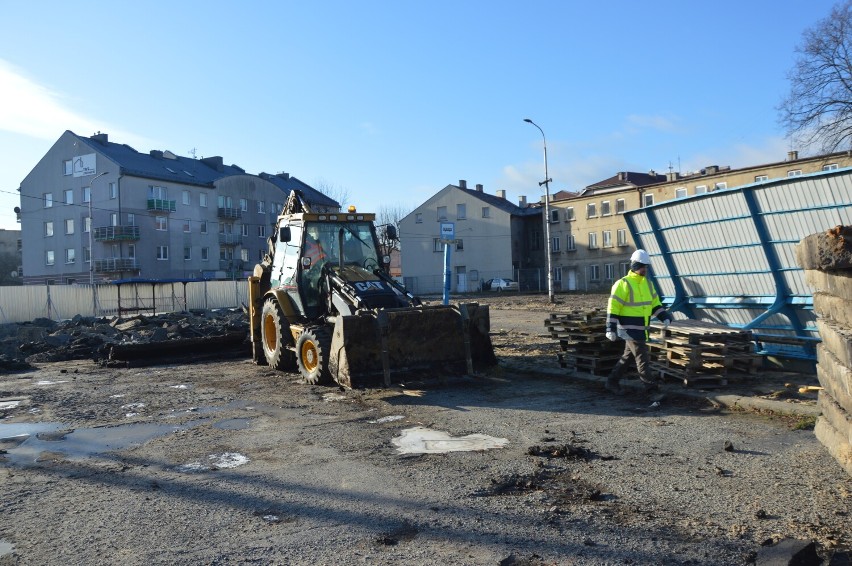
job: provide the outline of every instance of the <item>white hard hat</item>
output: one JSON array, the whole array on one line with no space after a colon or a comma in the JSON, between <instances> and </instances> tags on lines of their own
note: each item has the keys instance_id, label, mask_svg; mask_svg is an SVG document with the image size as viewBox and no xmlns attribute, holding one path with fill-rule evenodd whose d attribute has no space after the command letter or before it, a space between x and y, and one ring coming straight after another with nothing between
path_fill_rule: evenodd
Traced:
<instances>
[{"instance_id":1,"label":"white hard hat","mask_svg":"<svg viewBox=\"0 0 852 566\"><path fill-rule=\"evenodd\" d=\"M644 250L638 249L631 255L630 261L633 262L640 263L646 265L650 265L650 258L648 253Z\"/></svg>"}]
</instances>

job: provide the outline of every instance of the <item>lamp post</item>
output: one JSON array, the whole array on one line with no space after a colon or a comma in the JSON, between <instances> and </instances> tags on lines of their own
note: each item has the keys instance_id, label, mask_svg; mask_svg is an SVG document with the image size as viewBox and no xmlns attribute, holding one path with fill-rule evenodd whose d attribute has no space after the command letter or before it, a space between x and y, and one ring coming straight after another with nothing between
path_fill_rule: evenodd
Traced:
<instances>
[{"instance_id":1,"label":"lamp post","mask_svg":"<svg viewBox=\"0 0 852 566\"><path fill-rule=\"evenodd\" d=\"M108 172L102 172L91 179L89 186L90 189L89 194L89 251L90 259L89 257L90 267L90 285L94 286L94 264L93 241L93 236L94 224L92 210L92 205L94 194L93 187L94 181L103 176L108 174Z\"/></svg>"},{"instance_id":2,"label":"lamp post","mask_svg":"<svg viewBox=\"0 0 852 566\"><path fill-rule=\"evenodd\" d=\"M545 176L545 181L539 182L539 186L544 185L546 190L545 211L545 219L544 217L546 243L545 248L545 254L547 273L547 283L549 302L554 303L554 298L552 278L551 252L550 249L551 244L550 227L550 210L549 203L550 199L549 184L551 180L548 175L546 140L543 130L534 122L530 118L525 118L524 121L533 125L541 132L543 140Z\"/></svg>"}]
</instances>

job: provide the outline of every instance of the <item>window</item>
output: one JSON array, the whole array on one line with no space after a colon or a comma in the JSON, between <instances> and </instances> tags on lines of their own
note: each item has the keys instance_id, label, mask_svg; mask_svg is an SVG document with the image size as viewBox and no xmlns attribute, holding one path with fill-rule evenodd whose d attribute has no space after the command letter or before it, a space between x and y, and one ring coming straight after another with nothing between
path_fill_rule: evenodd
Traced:
<instances>
[{"instance_id":1,"label":"window","mask_svg":"<svg viewBox=\"0 0 852 566\"><path fill-rule=\"evenodd\" d=\"M531 233L530 244L530 251L536 251L542 249L542 241L543 243L542 233L539 231L534 231Z\"/></svg>"},{"instance_id":2,"label":"window","mask_svg":"<svg viewBox=\"0 0 852 566\"><path fill-rule=\"evenodd\" d=\"M466 219L466 204L464 203L459 203L461 204L457 204L457 213L456 215L458 220L462 220Z\"/></svg>"},{"instance_id":3,"label":"window","mask_svg":"<svg viewBox=\"0 0 852 566\"><path fill-rule=\"evenodd\" d=\"M706 186L696 186L694 192L694 194L698 195L699 194L704 194L708 191L706 191Z\"/></svg>"},{"instance_id":4,"label":"window","mask_svg":"<svg viewBox=\"0 0 852 566\"><path fill-rule=\"evenodd\" d=\"M84 263L89 263L91 260L91 249L88 247L83 247L83 253Z\"/></svg>"},{"instance_id":5,"label":"window","mask_svg":"<svg viewBox=\"0 0 852 566\"><path fill-rule=\"evenodd\" d=\"M256 204L257 209L257 213L262 214L266 213L265 212L265 202L261 200L258 200Z\"/></svg>"},{"instance_id":6,"label":"window","mask_svg":"<svg viewBox=\"0 0 852 566\"><path fill-rule=\"evenodd\" d=\"M128 244L128 258L133 259L137 258L136 257L136 245L134 244Z\"/></svg>"},{"instance_id":7,"label":"window","mask_svg":"<svg viewBox=\"0 0 852 566\"><path fill-rule=\"evenodd\" d=\"M82 202L85 203L89 203L91 200L91 187L84 187L83 189L82 198Z\"/></svg>"},{"instance_id":8,"label":"window","mask_svg":"<svg viewBox=\"0 0 852 566\"><path fill-rule=\"evenodd\" d=\"M65 251L65 263L68 264L74 264L76 259L75 256L75 249L73 248L67 248Z\"/></svg>"},{"instance_id":9,"label":"window","mask_svg":"<svg viewBox=\"0 0 852 566\"><path fill-rule=\"evenodd\" d=\"M259 251L258 249L258 261L262 262L264 259L264 250L260 249Z\"/></svg>"},{"instance_id":10,"label":"window","mask_svg":"<svg viewBox=\"0 0 852 566\"><path fill-rule=\"evenodd\" d=\"M423 222L423 217L422 213L415 213L415 222L418 223L418 224Z\"/></svg>"},{"instance_id":11,"label":"window","mask_svg":"<svg viewBox=\"0 0 852 566\"><path fill-rule=\"evenodd\" d=\"M257 229L257 233L258 237L263 238L267 237L266 236L266 226L264 225L258 225Z\"/></svg>"},{"instance_id":12,"label":"window","mask_svg":"<svg viewBox=\"0 0 852 566\"><path fill-rule=\"evenodd\" d=\"M797 170L791 170L787 172L787 176L790 177L794 177L801 176L803 172L799 169L795 169Z\"/></svg>"},{"instance_id":13,"label":"window","mask_svg":"<svg viewBox=\"0 0 852 566\"><path fill-rule=\"evenodd\" d=\"M617 199L616 200L616 214L623 214L625 211L625 199L621 198Z\"/></svg>"},{"instance_id":14,"label":"window","mask_svg":"<svg viewBox=\"0 0 852 566\"><path fill-rule=\"evenodd\" d=\"M652 206L654 203L654 195L651 193L644 193L642 198L643 206L643 207Z\"/></svg>"},{"instance_id":15,"label":"window","mask_svg":"<svg viewBox=\"0 0 852 566\"><path fill-rule=\"evenodd\" d=\"M191 230L191 223L190 219L185 219L183 222L183 232L188 234Z\"/></svg>"},{"instance_id":16,"label":"window","mask_svg":"<svg viewBox=\"0 0 852 566\"><path fill-rule=\"evenodd\" d=\"M246 262L249 261L249 250L246 248L242 248L240 251L240 256L242 261Z\"/></svg>"},{"instance_id":17,"label":"window","mask_svg":"<svg viewBox=\"0 0 852 566\"><path fill-rule=\"evenodd\" d=\"M587 218L592 218L597 216L596 211L596 204L594 203L588 203L587 206Z\"/></svg>"},{"instance_id":18,"label":"window","mask_svg":"<svg viewBox=\"0 0 852 566\"><path fill-rule=\"evenodd\" d=\"M202 247L201 250L201 260L204 261L208 261L209 259L209 248L207 247Z\"/></svg>"},{"instance_id":19,"label":"window","mask_svg":"<svg viewBox=\"0 0 852 566\"><path fill-rule=\"evenodd\" d=\"M88 234L91 230L92 218L87 216L83 219L84 223L83 232Z\"/></svg>"},{"instance_id":20,"label":"window","mask_svg":"<svg viewBox=\"0 0 852 566\"><path fill-rule=\"evenodd\" d=\"M490 218L490 207L486 206L483 206L481 210L482 214L482 218Z\"/></svg>"},{"instance_id":21,"label":"window","mask_svg":"<svg viewBox=\"0 0 852 566\"><path fill-rule=\"evenodd\" d=\"M439 221L448 219L447 218L447 207L445 206L441 206L437 207L437 217Z\"/></svg>"},{"instance_id":22,"label":"window","mask_svg":"<svg viewBox=\"0 0 852 566\"><path fill-rule=\"evenodd\" d=\"M72 219L66 219L65 222L65 234L68 235L74 234L74 220Z\"/></svg>"},{"instance_id":23,"label":"window","mask_svg":"<svg viewBox=\"0 0 852 566\"><path fill-rule=\"evenodd\" d=\"M589 249L594 249L598 248L597 239L597 233L595 232L590 232L588 236L589 236L588 241L588 245Z\"/></svg>"},{"instance_id":24,"label":"window","mask_svg":"<svg viewBox=\"0 0 852 566\"><path fill-rule=\"evenodd\" d=\"M54 251L52 250L47 250L45 254L45 259L46 265L54 265L55 263Z\"/></svg>"},{"instance_id":25,"label":"window","mask_svg":"<svg viewBox=\"0 0 852 566\"><path fill-rule=\"evenodd\" d=\"M53 205L53 197L52 193L44 193L43 196L44 208L51 208Z\"/></svg>"},{"instance_id":26,"label":"window","mask_svg":"<svg viewBox=\"0 0 852 566\"><path fill-rule=\"evenodd\" d=\"M443 250L443 244L440 238L434 238L433 241L433 252L442 252Z\"/></svg>"},{"instance_id":27,"label":"window","mask_svg":"<svg viewBox=\"0 0 852 566\"><path fill-rule=\"evenodd\" d=\"M626 229L618 229L617 232L617 245L620 247L626 246L627 244Z\"/></svg>"},{"instance_id":28,"label":"window","mask_svg":"<svg viewBox=\"0 0 852 566\"><path fill-rule=\"evenodd\" d=\"M110 225L114 227L119 225L119 217L118 213L111 213L110 216Z\"/></svg>"},{"instance_id":29,"label":"window","mask_svg":"<svg viewBox=\"0 0 852 566\"><path fill-rule=\"evenodd\" d=\"M562 269L561 267L557 267L555 268L554 269L554 281L559 282L563 281L562 280Z\"/></svg>"},{"instance_id":30,"label":"window","mask_svg":"<svg viewBox=\"0 0 852 566\"><path fill-rule=\"evenodd\" d=\"M184 260L187 261L191 260L191 247L189 246L184 246Z\"/></svg>"},{"instance_id":31,"label":"window","mask_svg":"<svg viewBox=\"0 0 852 566\"><path fill-rule=\"evenodd\" d=\"M249 236L249 225L245 224L241 224L241 234L244 238Z\"/></svg>"},{"instance_id":32,"label":"window","mask_svg":"<svg viewBox=\"0 0 852 566\"><path fill-rule=\"evenodd\" d=\"M248 200L244 198L240 198L239 201L239 209L244 212L247 212L248 206Z\"/></svg>"},{"instance_id":33,"label":"window","mask_svg":"<svg viewBox=\"0 0 852 566\"><path fill-rule=\"evenodd\" d=\"M551 238L551 252L554 253L560 252L561 237L557 236Z\"/></svg>"},{"instance_id":34,"label":"window","mask_svg":"<svg viewBox=\"0 0 852 566\"><path fill-rule=\"evenodd\" d=\"M758 175L756 176L755 177L755 182L761 182L769 180L767 175Z\"/></svg>"},{"instance_id":35,"label":"window","mask_svg":"<svg viewBox=\"0 0 852 566\"><path fill-rule=\"evenodd\" d=\"M72 160L64 160L63 163L63 167L64 175L67 176L72 175L73 171Z\"/></svg>"},{"instance_id":36,"label":"window","mask_svg":"<svg viewBox=\"0 0 852 566\"><path fill-rule=\"evenodd\" d=\"M168 192L166 187L161 186L149 185L149 198L152 199L166 200L168 196Z\"/></svg>"},{"instance_id":37,"label":"window","mask_svg":"<svg viewBox=\"0 0 852 566\"><path fill-rule=\"evenodd\" d=\"M109 191L110 199L116 199L118 196L118 190L117 183L115 182L110 182L109 185Z\"/></svg>"},{"instance_id":38,"label":"window","mask_svg":"<svg viewBox=\"0 0 852 566\"><path fill-rule=\"evenodd\" d=\"M601 206L601 215L603 216L607 216L611 215L610 202L608 201L602 201Z\"/></svg>"},{"instance_id":39,"label":"window","mask_svg":"<svg viewBox=\"0 0 852 566\"><path fill-rule=\"evenodd\" d=\"M568 235L566 239L566 251L576 251L575 236L573 235Z\"/></svg>"},{"instance_id":40,"label":"window","mask_svg":"<svg viewBox=\"0 0 852 566\"><path fill-rule=\"evenodd\" d=\"M167 231L167 218L164 216L155 216L155 229L159 231Z\"/></svg>"},{"instance_id":41,"label":"window","mask_svg":"<svg viewBox=\"0 0 852 566\"><path fill-rule=\"evenodd\" d=\"M217 200L219 208L232 208L233 201L231 196L219 195Z\"/></svg>"},{"instance_id":42,"label":"window","mask_svg":"<svg viewBox=\"0 0 852 566\"><path fill-rule=\"evenodd\" d=\"M569 207L565 209L565 221L571 221L575 220L574 209L573 207Z\"/></svg>"},{"instance_id":43,"label":"window","mask_svg":"<svg viewBox=\"0 0 852 566\"><path fill-rule=\"evenodd\" d=\"M54 235L54 226L52 221L49 221L44 223L45 230L44 233L45 237L50 237Z\"/></svg>"},{"instance_id":44,"label":"window","mask_svg":"<svg viewBox=\"0 0 852 566\"><path fill-rule=\"evenodd\" d=\"M605 280L609 281L613 281L615 278L615 264L609 263L604 265L604 274Z\"/></svg>"},{"instance_id":45,"label":"window","mask_svg":"<svg viewBox=\"0 0 852 566\"><path fill-rule=\"evenodd\" d=\"M559 220L559 210L555 208L551 208L550 211L550 221L553 222L558 222Z\"/></svg>"},{"instance_id":46,"label":"window","mask_svg":"<svg viewBox=\"0 0 852 566\"><path fill-rule=\"evenodd\" d=\"M839 165L835 163L836 164L831 164L823 165L822 170L823 171L828 171L837 170L839 167Z\"/></svg>"},{"instance_id":47,"label":"window","mask_svg":"<svg viewBox=\"0 0 852 566\"><path fill-rule=\"evenodd\" d=\"M208 205L208 196L207 194L203 192L199 194L199 205L202 207L207 207Z\"/></svg>"},{"instance_id":48,"label":"window","mask_svg":"<svg viewBox=\"0 0 852 566\"><path fill-rule=\"evenodd\" d=\"M207 234L208 232L208 223L205 219L200 222L200 233L203 234Z\"/></svg>"},{"instance_id":49,"label":"window","mask_svg":"<svg viewBox=\"0 0 852 566\"><path fill-rule=\"evenodd\" d=\"M687 196L687 189L684 187L680 188L675 189L675 198L683 198ZM696 187L696 194L698 189Z\"/></svg>"},{"instance_id":50,"label":"window","mask_svg":"<svg viewBox=\"0 0 852 566\"><path fill-rule=\"evenodd\" d=\"M457 239L456 242L456 250L459 251L463 251L464 249L463 240L461 239Z\"/></svg>"},{"instance_id":51,"label":"window","mask_svg":"<svg viewBox=\"0 0 852 566\"><path fill-rule=\"evenodd\" d=\"M588 265L588 276L590 281L600 281L600 274L599 265Z\"/></svg>"},{"instance_id":52,"label":"window","mask_svg":"<svg viewBox=\"0 0 852 566\"><path fill-rule=\"evenodd\" d=\"M622 277L628 274L629 270L630 264L629 262L624 262L624 261L619 263L619 273Z\"/></svg>"},{"instance_id":53,"label":"window","mask_svg":"<svg viewBox=\"0 0 852 566\"><path fill-rule=\"evenodd\" d=\"M714 190L723 190L727 188L727 183L725 182L719 182L714 184Z\"/></svg>"},{"instance_id":54,"label":"window","mask_svg":"<svg viewBox=\"0 0 852 566\"><path fill-rule=\"evenodd\" d=\"M190 203L190 192L186 190L182 191L182 204L185 205L189 205Z\"/></svg>"},{"instance_id":55,"label":"window","mask_svg":"<svg viewBox=\"0 0 852 566\"><path fill-rule=\"evenodd\" d=\"M602 232L603 240L603 246L604 248L608 248L612 247L612 234L611 230L606 230Z\"/></svg>"},{"instance_id":56,"label":"window","mask_svg":"<svg viewBox=\"0 0 852 566\"><path fill-rule=\"evenodd\" d=\"M222 234L231 234L232 232L232 224L228 223L219 223L219 233Z\"/></svg>"},{"instance_id":57,"label":"window","mask_svg":"<svg viewBox=\"0 0 852 566\"><path fill-rule=\"evenodd\" d=\"M135 226L135 214L133 213L128 213L127 216L127 224L130 226Z\"/></svg>"},{"instance_id":58,"label":"window","mask_svg":"<svg viewBox=\"0 0 852 566\"><path fill-rule=\"evenodd\" d=\"M157 246L156 255L156 259L159 260L168 260L168 246Z\"/></svg>"}]
</instances>

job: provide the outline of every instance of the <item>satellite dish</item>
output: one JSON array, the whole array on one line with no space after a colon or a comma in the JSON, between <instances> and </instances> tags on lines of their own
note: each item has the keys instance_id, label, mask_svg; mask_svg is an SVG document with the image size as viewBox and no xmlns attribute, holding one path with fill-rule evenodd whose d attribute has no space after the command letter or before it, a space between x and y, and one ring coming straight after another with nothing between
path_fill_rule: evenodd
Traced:
<instances>
[{"instance_id":1,"label":"satellite dish","mask_svg":"<svg viewBox=\"0 0 852 566\"><path fill-rule=\"evenodd\" d=\"M18 206L14 207L14 212L16 213L20 213L21 211L20 207L16 207Z\"/></svg>"},{"instance_id":2,"label":"satellite dish","mask_svg":"<svg viewBox=\"0 0 852 566\"><path fill-rule=\"evenodd\" d=\"M17 278L18 276L18 272L16 271L12 271L10 275L11 275L12 278Z\"/></svg>"}]
</instances>

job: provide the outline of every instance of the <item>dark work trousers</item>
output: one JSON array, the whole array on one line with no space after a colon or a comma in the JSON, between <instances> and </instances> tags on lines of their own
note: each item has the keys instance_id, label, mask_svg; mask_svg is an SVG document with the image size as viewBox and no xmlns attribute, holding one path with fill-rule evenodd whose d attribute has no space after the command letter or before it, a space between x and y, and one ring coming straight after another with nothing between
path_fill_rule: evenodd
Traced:
<instances>
[{"instance_id":1,"label":"dark work trousers","mask_svg":"<svg viewBox=\"0 0 852 566\"><path fill-rule=\"evenodd\" d=\"M657 382L651 377L650 368L650 358L649 349L645 341L630 340L626 340L624 352L610 374L609 379L613 381L618 381L623 374L631 358L635 359L638 372L641 380L646 388L652 388Z\"/></svg>"}]
</instances>

